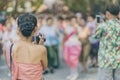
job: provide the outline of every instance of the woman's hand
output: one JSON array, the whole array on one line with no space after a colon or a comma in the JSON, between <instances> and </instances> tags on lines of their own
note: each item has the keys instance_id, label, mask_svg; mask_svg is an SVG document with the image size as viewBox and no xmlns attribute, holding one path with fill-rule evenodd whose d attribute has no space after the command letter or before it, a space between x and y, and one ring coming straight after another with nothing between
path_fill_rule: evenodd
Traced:
<instances>
[{"instance_id":1,"label":"woman's hand","mask_svg":"<svg viewBox=\"0 0 120 80\"><path fill-rule=\"evenodd\" d=\"M44 45L45 40L44 35L40 33L39 35L40 41L39 40L39 45Z\"/></svg>"}]
</instances>

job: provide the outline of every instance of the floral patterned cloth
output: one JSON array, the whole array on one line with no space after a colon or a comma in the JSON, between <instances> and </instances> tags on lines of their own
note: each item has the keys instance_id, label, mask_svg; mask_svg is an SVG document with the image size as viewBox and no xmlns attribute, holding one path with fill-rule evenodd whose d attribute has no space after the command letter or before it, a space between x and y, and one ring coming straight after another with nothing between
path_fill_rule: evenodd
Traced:
<instances>
[{"instance_id":1,"label":"floral patterned cloth","mask_svg":"<svg viewBox=\"0 0 120 80\"><path fill-rule=\"evenodd\" d=\"M109 20L105 23L103 23L99 24L97 28L96 29L95 34L92 36L95 37L96 39L100 39L100 46L98 54L98 64L100 68L112 68L110 69L120 68L120 24L117 19L112 19L110 20Z\"/></svg>"}]
</instances>

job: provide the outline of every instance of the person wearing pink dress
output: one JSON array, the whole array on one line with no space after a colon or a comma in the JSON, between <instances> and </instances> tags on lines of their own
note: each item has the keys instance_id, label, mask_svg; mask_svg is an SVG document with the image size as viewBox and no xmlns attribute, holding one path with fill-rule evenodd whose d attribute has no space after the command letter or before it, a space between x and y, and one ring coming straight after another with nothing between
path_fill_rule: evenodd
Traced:
<instances>
[{"instance_id":1,"label":"person wearing pink dress","mask_svg":"<svg viewBox=\"0 0 120 80\"><path fill-rule=\"evenodd\" d=\"M77 22L75 17L72 17L70 21L71 21L71 23L65 27L64 34L65 32L64 47L64 55L63 53L64 59L67 65L70 69L70 75L66 78L69 80L76 80L77 79L79 74L78 73L78 69L77 71L79 61L79 57L81 53L81 49L82 49L81 43L78 38L78 33L80 29L81 28L77 25L76 21Z\"/></svg>"},{"instance_id":2,"label":"person wearing pink dress","mask_svg":"<svg viewBox=\"0 0 120 80\"><path fill-rule=\"evenodd\" d=\"M42 75L43 70L47 68L47 54L46 49L43 45L37 44L32 43L31 40L32 37L35 33L37 29L37 21L36 17L32 14L30 14L26 13L28 14L23 14L19 16L17 21L18 27L18 33L20 37L19 41L15 41L12 48L10 44L9 44L6 49L6 55L8 66L9 66L11 70L12 80L42 80L43 76ZM43 37L41 37L40 42L40 43L43 42ZM11 52L11 56L10 58L10 54ZM12 56L12 60L11 58Z\"/></svg>"}]
</instances>

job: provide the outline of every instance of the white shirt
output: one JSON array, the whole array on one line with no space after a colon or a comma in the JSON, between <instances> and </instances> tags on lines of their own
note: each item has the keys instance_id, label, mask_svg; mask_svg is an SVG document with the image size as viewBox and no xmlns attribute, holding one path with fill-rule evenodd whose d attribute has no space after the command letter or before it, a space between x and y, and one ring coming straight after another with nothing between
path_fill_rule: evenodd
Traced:
<instances>
[{"instance_id":1,"label":"white shirt","mask_svg":"<svg viewBox=\"0 0 120 80\"><path fill-rule=\"evenodd\" d=\"M50 26L44 25L46 26L42 26L38 32L39 34L39 32L45 35L46 40L45 45L48 46L55 45L59 43L58 37L57 37L55 28L53 27L55 26Z\"/></svg>"}]
</instances>

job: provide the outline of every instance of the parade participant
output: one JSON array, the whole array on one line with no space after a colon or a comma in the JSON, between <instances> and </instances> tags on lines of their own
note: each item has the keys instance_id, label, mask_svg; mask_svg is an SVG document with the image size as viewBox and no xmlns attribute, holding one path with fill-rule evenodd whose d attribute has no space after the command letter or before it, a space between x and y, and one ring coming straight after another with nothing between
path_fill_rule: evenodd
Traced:
<instances>
[{"instance_id":1,"label":"parade participant","mask_svg":"<svg viewBox=\"0 0 120 80\"><path fill-rule=\"evenodd\" d=\"M90 33L89 40L91 46L90 55L91 63L90 67L97 67L98 63L98 56L97 58L98 54L99 44L99 40L92 37L92 35L94 32L96 27L96 23L95 18L93 14L89 14L91 15L88 15L87 19L87 23L86 26L90 29Z\"/></svg>"},{"instance_id":2,"label":"parade participant","mask_svg":"<svg viewBox=\"0 0 120 80\"><path fill-rule=\"evenodd\" d=\"M65 28L64 35L65 33L65 37L64 41L65 39L64 44L64 55L63 53L64 59L67 65L70 69L70 75L66 78L69 80L76 80L77 79L79 74L78 73L78 68L79 58L81 51L81 43L78 38L78 33L80 29L78 28L80 28L77 22L76 17L72 16L74 17L71 17L70 21L70 25L69 25L66 27Z\"/></svg>"},{"instance_id":3,"label":"parade participant","mask_svg":"<svg viewBox=\"0 0 120 80\"><path fill-rule=\"evenodd\" d=\"M44 72L47 73L50 71L52 73L54 73L54 67L58 67L59 64L58 59L59 59L58 56L58 46L59 42L58 38L58 34L53 23L53 21L54 21L52 17L48 17L46 21L47 24L41 27L42 28L38 31L41 33L45 35L46 40L45 45L47 49L48 59L48 68L50 68L46 71Z\"/></svg>"},{"instance_id":4,"label":"parade participant","mask_svg":"<svg viewBox=\"0 0 120 80\"><path fill-rule=\"evenodd\" d=\"M81 19L80 23L81 25L81 31L79 33L79 40L81 41L82 45L82 52L80 57L80 61L82 64L83 68L82 72L86 72L87 71L86 66L87 63L90 50L90 46L91 48L89 40L90 31L89 27L86 27L86 23L84 19Z\"/></svg>"},{"instance_id":5,"label":"parade participant","mask_svg":"<svg viewBox=\"0 0 120 80\"><path fill-rule=\"evenodd\" d=\"M4 33L3 34L2 40L3 50L4 55L5 53L5 52L7 44L12 42L12 39L11 39L14 34L13 35L12 29L12 25L10 21L8 20L7 19L6 23L5 27L6 25L6 29Z\"/></svg>"}]
</instances>

